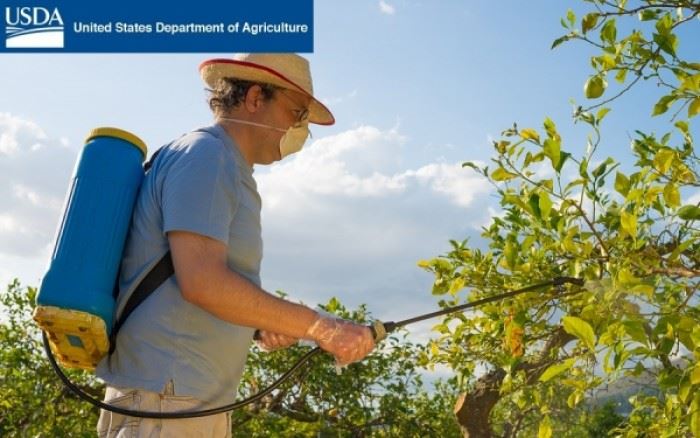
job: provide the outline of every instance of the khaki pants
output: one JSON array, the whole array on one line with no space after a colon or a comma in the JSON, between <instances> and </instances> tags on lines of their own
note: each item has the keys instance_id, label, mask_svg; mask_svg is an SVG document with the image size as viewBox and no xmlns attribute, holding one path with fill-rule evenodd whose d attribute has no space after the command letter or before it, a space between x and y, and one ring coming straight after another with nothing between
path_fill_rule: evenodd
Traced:
<instances>
[{"instance_id":1,"label":"khaki pants","mask_svg":"<svg viewBox=\"0 0 700 438\"><path fill-rule=\"evenodd\" d=\"M99 438L139 438L176 437L231 438L231 431L230 412L203 417L180 419L156 419L129 417L107 411L101 410L97 426L97 430ZM201 406L201 402L193 397L173 395L173 383L169 382L162 394L150 391L107 387L104 401L117 407L134 410L161 412L171 412L197 410Z\"/></svg>"}]
</instances>

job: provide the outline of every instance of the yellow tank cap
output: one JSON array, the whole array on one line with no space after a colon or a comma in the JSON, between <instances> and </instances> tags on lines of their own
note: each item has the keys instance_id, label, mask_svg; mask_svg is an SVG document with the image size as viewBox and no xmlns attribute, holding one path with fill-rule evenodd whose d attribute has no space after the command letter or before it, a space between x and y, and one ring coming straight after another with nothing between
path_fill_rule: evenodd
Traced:
<instances>
[{"instance_id":1,"label":"yellow tank cap","mask_svg":"<svg viewBox=\"0 0 700 438\"><path fill-rule=\"evenodd\" d=\"M86 143L97 137L111 137L127 141L137 147L142 152L144 159L147 155L147 145L139 137L127 131L118 128L110 127L99 127L90 131L84 143Z\"/></svg>"}]
</instances>

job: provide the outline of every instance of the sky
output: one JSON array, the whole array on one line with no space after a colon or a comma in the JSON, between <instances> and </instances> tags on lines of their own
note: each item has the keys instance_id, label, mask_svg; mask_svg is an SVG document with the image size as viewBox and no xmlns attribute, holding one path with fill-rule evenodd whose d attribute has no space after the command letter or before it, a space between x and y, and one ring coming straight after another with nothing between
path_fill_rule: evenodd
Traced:
<instances>
[{"instance_id":1,"label":"sky","mask_svg":"<svg viewBox=\"0 0 700 438\"><path fill-rule=\"evenodd\" d=\"M586 105L582 86L592 71L588 61L593 52L580 42L569 43L551 51L552 41L566 32L559 23L569 7L581 15L583 3L557 0L484 2L407 0L316 0L314 7L314 54L305 54L311 62L315 93L334 113L337 123L330 127L312 127L312 137L302 152L269 167L256 167L254 174L263 200L263 287L270 291L283 290L290 298L314 306L335 296L352 308L364 302L375 317L389 322L436 310L438 298L431 295L432 276L416 266L418 261L449 252L449 239L480 241L479 232L499 210L491 185L460 165L465 161L487 162L492 155L491 141L516 121L520 127L540 127L546 115L556 122L564 139L564 149L580 154L585 150L587 130L571 123L572 100ZM116 126L141 136L151 152L189 130L212 122L197 66L205 59L232 56L227 53L203 54L5 54L1 55L0 111L0 283L18 277L24 284L38 285L46 269L72 168L88 131L99 126ZM635 128L659 129L669 118L650 118L651 106L660 90L645 84L617 101L604 126L600 157L612 155L630 167L629 140ZM693 59L700 59L700 49L689 43L700 36L698 23L691 23L692 31L681 35L681 53ZM411 328L417 342L430 337L429 327L439 321L430 321Z\"/></svg>"}]
</instances>

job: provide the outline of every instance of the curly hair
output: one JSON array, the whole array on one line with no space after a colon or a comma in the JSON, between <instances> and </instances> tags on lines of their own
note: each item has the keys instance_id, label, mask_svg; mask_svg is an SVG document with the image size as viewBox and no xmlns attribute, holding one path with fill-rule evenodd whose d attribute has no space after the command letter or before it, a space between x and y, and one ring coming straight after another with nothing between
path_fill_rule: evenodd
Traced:
<instances>
[{"instance_id":1,"label":"curly hair","mask_svg":"<svg viewBox=\"0 0 700 438\"><path fill-rule=\"evenodd\" d=\"M244 99L251 86L258 85L262 88L262 93L265 100L268 100L272 98L277 87L269 84L259 83L227 77L218 80L213 89L206 89L209 93L208 100L208 104L214 115L219 116L227 114L229 111L239 106Z\"/></svg>"}]
</instances>

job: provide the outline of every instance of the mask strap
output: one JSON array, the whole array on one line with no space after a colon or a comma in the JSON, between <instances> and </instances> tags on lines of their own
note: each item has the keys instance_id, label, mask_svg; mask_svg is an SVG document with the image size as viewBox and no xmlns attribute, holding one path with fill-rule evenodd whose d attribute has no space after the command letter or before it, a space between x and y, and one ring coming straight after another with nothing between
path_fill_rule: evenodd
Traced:
<instances>
[{"instance_id":1,"label":"mask strap","mask_svg":"<svg viewBox=\"0 0 700 438\"><path fill-rule=\"evenodd\" d=\"M268 125L243 120L234 118L219 117L217 120L219 121L223 120L225 121L229 121L237 123L242 124L271 129L281 132L286 132L287 130L275 127Z\"/></svg>"}]
</instances>

